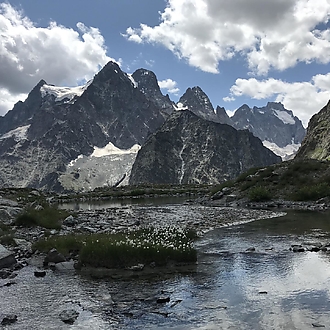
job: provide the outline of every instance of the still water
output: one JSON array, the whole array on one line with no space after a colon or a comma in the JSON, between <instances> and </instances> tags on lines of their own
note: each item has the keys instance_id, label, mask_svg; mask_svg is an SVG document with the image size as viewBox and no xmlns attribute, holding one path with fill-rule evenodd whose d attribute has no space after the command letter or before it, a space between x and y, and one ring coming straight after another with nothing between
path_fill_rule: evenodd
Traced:
<instances>
[{"instance_id":1,"label":"still water","mask_svg":"<svg viewBox=\"0 0 330 330\"><path fill-rule=\"evenodd\" d=\"M309 246L330 242L330 213L302 212L291 212L284 217L256 221L234 226L229 226L208 232L195 244L198 251L198 263L194 272L189 274L177 274L146 279L105 279L99 280L87 278L72 271L49 271L45 278L35 278L33 274L33 265L24 268L14 280L16 284L0 288L0 317L11 312L18 316L17 324L9 325L8 329L251 329L312 329L318 326L330 330L330 252L305 252L295 253L289 250L292 244L302 244ZM81 314L73 325L65 325L58 316L62 310L73 308ZM171 301L164 303L157 303L158 297L169 297ZM246 252L251 248L255 248L254 252ZM1 280L0 286L7 280Z\"/></svg>"}]
</instances>

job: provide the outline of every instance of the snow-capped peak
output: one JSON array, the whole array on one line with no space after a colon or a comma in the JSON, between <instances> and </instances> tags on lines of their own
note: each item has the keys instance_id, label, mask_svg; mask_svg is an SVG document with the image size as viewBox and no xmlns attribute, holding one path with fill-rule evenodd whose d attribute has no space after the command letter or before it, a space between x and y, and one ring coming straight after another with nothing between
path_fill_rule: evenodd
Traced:
<instances>
[{"instance_id":1,"label":"snow-capped peak","mask_svg":"<svg viewBox=\"0 0 330 330\"><path fill-rule=\"evenodd\" d=\"M94 80L89 80L86 84L82 86L72 87L61 87L45 84L40 88L40 90L42 97L46 97L45 96L50 94L55 96L55 100L56 102L65 100L66 103L72 103L72 102L77 96L81 96L83 93L92 82Z\"/></svg>"}]
</instances>

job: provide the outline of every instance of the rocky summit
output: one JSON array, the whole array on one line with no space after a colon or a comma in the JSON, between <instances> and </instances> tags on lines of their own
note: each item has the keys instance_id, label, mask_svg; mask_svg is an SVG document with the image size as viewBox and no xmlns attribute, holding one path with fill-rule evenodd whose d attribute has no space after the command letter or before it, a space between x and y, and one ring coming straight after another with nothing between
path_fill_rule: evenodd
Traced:
<instances>
[{"instance_id":1,"label":"rocky summit","mask_svg":"<svg viewBox=\"0 0 330 330\"><path fill-rule=\"evenodd\" d=\"M315 114L311 119L308 126L306 136L303 141L301 147L296 155L296 159L309 159L326 160L330 160L330 100L327 105L322 108L319 113Z\"/></svg>"},{"instance_id":2,"label":"rocky summit","mask_svg":"<svg viewBox=\"0 0 330 330\"><path fill-rule=\"evenodd\" d=\"M281 158L277 156L271 151L263 146L261 141L247 130L238 131L228 125L221 124L205 120L188 110L175 111L166 121L159 130L148 139L139 152L133 166L129 182L131 184L151 183L156 184L168 183L173 184L203 183L216 184L233 178L252 167L260 167L280 162Z\"/></svg>"}]
</instances>

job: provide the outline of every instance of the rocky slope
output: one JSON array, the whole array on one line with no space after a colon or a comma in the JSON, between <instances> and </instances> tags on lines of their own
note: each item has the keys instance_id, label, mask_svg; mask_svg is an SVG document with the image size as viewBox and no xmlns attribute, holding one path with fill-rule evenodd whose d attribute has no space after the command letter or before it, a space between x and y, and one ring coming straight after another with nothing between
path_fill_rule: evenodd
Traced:
<instances>
[{"instance_id":1,"label":"rocky slope","mask_svg":"<svg viewBox=\"0 0 330 330\"><path fill-rule=\"evenodd\" d=\"M184 110L173 113L159 130L148 139L139 152L133 166L129 182L131 184L152 183L156 184L167 183L179 184L196 183L203 183L216 184L234 178L251 167L264 166L280 162L280 158L262 145L261 141L246 130L238 131L229 126L201 119L189 110Z\"/></svg>"},{"instance_id":2,"label":"rocky slope","mask_svg":"<svg viewBox=\"0 0 330 330\"><path fill-rule=\"evenodd\" d=\"M297 154L296 157L297 160L305 159L330 160L330 100L329 103L318 113L313 116L310 121L307 129L307 133Z\"/></svg>"}]
</instances>

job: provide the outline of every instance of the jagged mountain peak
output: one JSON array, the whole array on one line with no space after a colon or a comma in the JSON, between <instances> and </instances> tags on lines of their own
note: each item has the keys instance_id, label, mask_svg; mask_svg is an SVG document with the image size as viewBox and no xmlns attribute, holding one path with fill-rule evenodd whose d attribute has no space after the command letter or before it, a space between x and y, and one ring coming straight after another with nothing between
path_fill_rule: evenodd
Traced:
<instances>
[{"instance_id":1,"label":"jagged mountain peak","mask_svg":"<svg viewBox=\"0 0 330 330\"><path fill-rule=\"evenodd\" d=\"M265 107L253 107L252 109L245 104L239 108L231 119L232 119L234 127L238 129L249 129L254 135L258 137L263 141L267 141L276 144L280 149L290 145L295 145L296 151L305 134L305 130L300 120L294 116L291 110L285 109L282 103L274 102L269 102Z\"/></svg>"},{"instance_id":2,"label":"jagged mountain peak","mask_svg":"<svg viewBox=\"0 0 330 330\"><path fill-rule=\"evenodd\" d=\"M187 109L189 110L198 116L204 119L213 121L217 122L218 120L212 104L210 100L203 90L198 86L186 89L188 90L182 95L177 104L177 109Z\"/></svg>"},{"instance_id":3,"label":"jagged mountain peak","mask_svg":"<svg viewBox=\"0 0 330 330\"><path fill-rule=\"evenodd\" d=\"M157 78L154 72L146 69L141 68L132 73L132 78L136 84L138 89L145 95L150 102L154 103L157 107L161 108L163 116L167 119L167 116L173 112L175 107L174 102L171 101L168 95L164 96L161 91L158 82Z\"/></svg>"}]
</instances>

